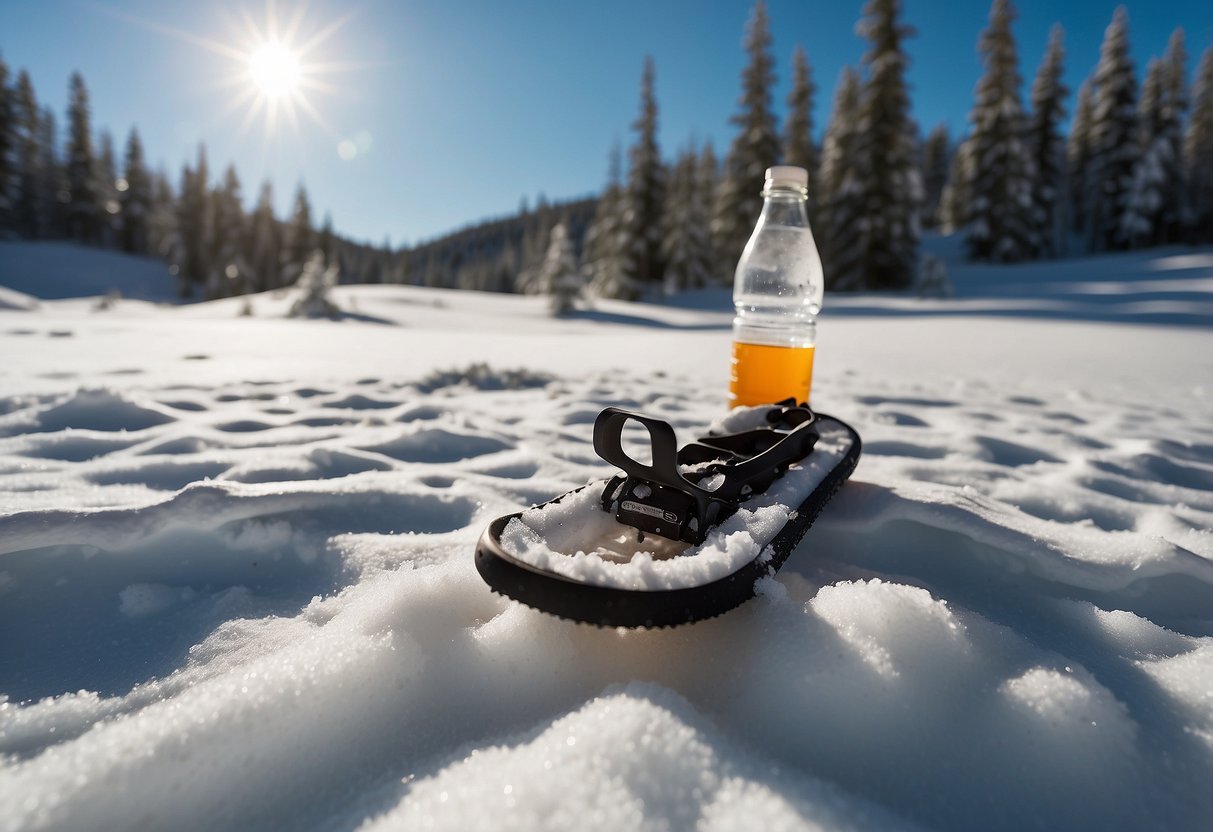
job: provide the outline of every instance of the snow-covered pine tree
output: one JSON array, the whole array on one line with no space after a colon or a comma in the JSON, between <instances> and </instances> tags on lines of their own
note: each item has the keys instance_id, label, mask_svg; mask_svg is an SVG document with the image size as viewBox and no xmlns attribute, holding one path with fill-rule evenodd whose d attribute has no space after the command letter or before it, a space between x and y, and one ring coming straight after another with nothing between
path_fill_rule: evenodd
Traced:
<instances>
[{"instance_id":1,"label":"snow-covered pine tree","mask_svg":"<svg viewBox=\"0 0 1213 832\"><path fill-rule=\"evenodd\" d=\"M1140 153L1137 123L1137 85L1133 62L1129 52L1127 11L1120 5L1105 33L1100 58L1093 77L1094 97L1091 127L1091 169L1093 199L1091 207L1091 240L1094 251L1124 247L1127 243L1122 233L1122 219L1127 209L1135 164Z\"/></svg>"},{"instance_id":2,"label":"snow-covered pine tree","mask_svg":"<svg viewBox=\"0 0 1213 832\"><path fill-rule=\"evenodd\" d=\"M247 293L252 276L252 270L244 256L245 221L239 182L234 166L229 165L225 172L223 183L213 196L214 226L213 255L207 281L207 297L212 299Z\"/></svg>"},{"instance_id":3,"label":"snow-covered pine tree","mask_svg":"<svg viewBox=\"0 0 1213 832\"><path fill-rule=\"evenodd\" d=\"M708 232L708 197L712 192L703 190L704 178L700 170L700 155L692 146L681 153L672 170L664 216L664 229L662 251L666 266L663 281L663 291L667 294L704 286L711 282L711 265Z\"/></svg>"},{"instance_id":4,"label":"snow-covered pine tree","mask_svg":"<svg viewBox=\"0 0 1213 832\"><path fill-rule=\"evenodd\" d=\"M310 205L304 185L300 183L297 189L292 214L286 225L283 238L280 263L281 274L280 285L290 285L296 282L310 258L314 247Z\"/></svg>"},{"instance_id":5,"label":"snow-covered pine tree","mask_svg":"<svg viewBox=\"0 0 1213 832\"><path fill-rule=\"evenodd\" d=\"M712 142L708 141L703 145L697 165L698 189L702 203L706 226L705 247L705 260L708 269L709 283L731 284L739 252L731 261L722 258L712 239L711 220L715 207L716 196L721 184L721 168Z\"/></svg>"},{"instance_id":6,"label":"snow-covered pine tree","mask_svg":"<svg viewBox=\"0 0 1213 832\"><path fill-rule=\"evenodd\" d=\"M1064 223L1061 207L1065 186L1065 141L1060 127L1065 117L1065 100L1069 93L1062 80L1064 53L1064 32L1059 23L1052 27L1045 55L1035 77L1031 90L1032 112L1029 121L1026 140L1033 163L1034 176L1032 189L1035 221L1039 243L1039 254L1052 258L1060 253Z\"/></svg>"},{"instance_id":7,"label":"snow-covered pine tree","mask_svg":"<svg viewBox=\"0 0 1213 832\"><path fill-rule=\"evenodd\" d=\"M1185 131L1183 150L1185 177L1185 221L1188 239L1195 243L1213 243L1213 46L1203 52L1193 85L1192 108Z\"/></svg>"},{"instance_id":8,"label":"snow-covered pine tree","mask_svg":"<svg viewBox=\"0 0 1213 832\"><path fill-rule=\"evenodd\" d=\"M621 152L617 143L612 150L609 163L607 184L599 200L584 243L583 269L590 293L595 296L633 300L640 296L641 288L633 275L627 238L623 232L624 206L621 179Z\"/></svg>"},{"instance_id":9,"label":"snow-covered pine tree","mask_svg":"<svg viewBox=\"0 0 1213 832\"><path fill-rule=\"evenodd\" d=\"M833 110L824 138L820 171L817 178L818 200L818 222L813 226L823 261L825 285L832 290L859 288L862 278L860 255L864 237L863 194L861 189L858 151L859 113L862 90L859 75L850 67L844 67L836 88Z\"/></svg>"},{"instance_id":10,"label":"snow-covered pine tree","mask_svg":"<svg viewBox=\"0 0 1213 832\"><path fill-rule=\"evenodd\" d=\"M109 248L116 247L120 238L121 222L121 213L120 192L117 186L118 175L112 137L108 130L103 129L99 134L97 163L94 169L96 177L94 188L99 204L99 242L102 247Z\"/></svg>"},{"instance_id":11,"label":"snow-covered pine tree","mask_svg":"<svg viewBox=\"0 0 1213 832\"><path fill-rule=\"evenodd\" d=\"M665 203L666 176L657 141L657 105L654 90L654 65L651 57L646 57L643 70L640 114L632 126L638 136L629 151L629 173L625 194L624 222L622 228L627 240L634 277L643 285L651 285L660 282L664 268L661 255L662 213Z\"/></svg>"},{"instance_id":12,"label":"snow-covered pine tree","mask_svg":"<svg viewBox=\"0 0 1213 832\"><path fill-rule=\"evenodd\" d=\"M524 229L521 241L520 265L515 282L514 291L523 294L536 294L538 276L546 255L551 231L559 218L554 217L545 197L541 194L537 200L535 211L524 213ZM449 285L450 274L432 257L427 272L427 285ZM437 284L428 281L439 280L444 282ZM621 213L621 228L624 221ZM622 232L619 239L623 239Z\"/></svg>"},{"instance_id":13,"label":"snow-covered pine tree","mask_svg":"<svg viewBox=\"0 0 1213 832\"><path fill-rule=\"evenodd\" d=\"M549 245L536 279L536 293L549 296L552 314L559 316L566 315L574 310L576 302L580 297L584 288L584 281L579 268L566 222L561 221L554 226L549 236Z\"/></svg>"},{"instance_id":14,"label":"snow-covered pine tree","mask_svg":"<svg viewBox=\"0 0 1213 832\"><path fill-rule=\"evenodd\" d=\"M0 239L16 233L19 228L15 208L18 178L14 163L16 149L19 143L18 134L17 109L15 105L15 90L9 86L9 68L0 56Z\"/></svg>"},{"instance_id":15,"label":"snow-covered pine tree","mask_svg":"<svg viewBox=\"0 0 1213 832\"><path fill-rule=\"evenodd\" d=\"M67 195L66 217L70 236L77 241L91 244L97 242L99 224L97 195L94 189L96 179L95 170L96 162L93 151L88 94L84 81L79 72L74 72L70 79L69 128L69 140L67 156Z\"/></svg>"},{"instance_id":16,"label":"snow-covered pine tree","mask_svg":"<svg viewBox=\"0 0 1213 832\"><path fill-rule=\"evenodd\" d=\"M784 126L783 143L783 164L803 167L812 173L817 168L817 155L812 136L812 110L815 87L811 79L811 71L805 50L798 43L793 54L792 86L787 101L787 115ZM809 192L810 205L815 202L814 189L811 185Z\"/></svg>"},{"instance_id":17,"label":"snow-covered pine tree","mask_svg":"<svg viewBox=\"0 0 1213 832\"><path fill-rule=\"evenodd\" d=\"M260 292L278 288L280 276L280 250L281 244L278 221L274 215L272 184L268 181L262 183L256 207L251 218L246 256L252 270L253 277L251 291Z\"/></svg>"},{"instance_id":18,"label":"snow-covered pine tree","mask_svg":"<svg viewBox=\"0 0 1213 832\"><path fill-rule=\"evenodd\" d=\"M40 146L40 111L30 77L23 69L19 74L15 90L13 117L16 128L16 167L17 171L14 201L15 225L18 234L28 239L42 238L48 233L48 219L43 199L46 187L43 181L47 174L43 167L44 154Z\"/></svg>"},{"instance_id":19,"label":"snow-covered pine tree","mask_svg":"<svg viewBox=\"0 0 1213 832\"><path fill-rule=\"evenodd\" d=\"M1187 65L1188 58L1183 28L1178 28L1173 31L1163 58L1163 103L1160 134L1171 147L1171 162L1168 166L1162 192L1162 210L1156 224L1159 230L1157 240L1161 243L1175 242L1183 238L1184 213L1183 209L1184 175L1183 144L1183 128L1188 106Z\"/></svg>"},{"instance_id":20,"label":"snow-covered pine tree","mask_svg":"<svg viewBox=\"0 0 1213 832\"><path fill-rule=\"evenodd\" d=\"M739 101L740 109L729 121L739 128L724 164L724 175L717 192L710 228L713 247L721 263L736 263L760 214L762 203L761 193L766 168L779 163L780 145L776 117L772 109L772 91L775 79L768 14L764 0L757 0L747 25L744 46L749 59L742 73L742 94Z\"/></svg>"},{"instance_id":21,"label":"snow-covered pine tree","mask_svg":"<svg viewBox=\"0 0 1213 832\"><path fill-rule=\"evenodd\" d=\"M149 252L149 237L148 226L152 209L152 182L145 164L142 144L137 130L132 127L126 143L123 178L119 184L121 206L121 245L124 251L143 254Z\"/></svg>"},{"instance_id":22,"label":"snow-covered pine tree","mask_svg":"<svg viewBox=\"0 0 1213 832\"><path fill-rule=\"evenodd\" d=\"M1154 243L1159 232L1160 214L1163 208L1163 191L1167 177L1167 169L1178 162L1176 147L1164 134L1163 117L1163 65L1158 59L1150 59L1139 102L1138 120L1140 135L1139 155L1133 169L1132 183L1128 193L1119 231L1119 237L1128 247L1142 247Z\"/></svg>"},{"instance_id":23,"label":"snow-covered pine tree","mask_svg":"<svg viewBox=\"0 0 1213 832\"><path fill-rule=\"evenodd\" d=\"M919 210L922 199L921 175L917 163L916 137L918 132L909 112L910 104L905 76L909 60L901 44L914 30L900 22L901 0L868 0L858 30L871 44L863 59L868 77L860 102L857 147L859 181L862 197L863 234L860 252L860 289L900 289L912 285L918 260Z\"/></svg>"},{"instance_id":24,"label":"snow-covered pine tree","mask_svg":"<svg viewBox=\"0 0 1213 832\"><path fill-rule=\"evenodd\" d=\"M949 132L946 124L941 123L931 130L922 146L922 161L924 196L922 211L922 222L925 227L934 228L940 226L940 202L947 182L952 154Z\"/></svg>"},{"instance_id":25,"label":"snow-covered pine tree","mask_svg":"<svg viewBox=\"0 0 1213 832\"><path fill-rule=\"evenodd\" d=\"M340 314L340 310L331 297L331 290L336 286L338 278L338 269L336 265L325 266L320 251L314 250L305 260L293 283L301 290L299 296L288 311L288 317L297 318L337 318Z\"/></svg>"},{"instance_id":26,"label":"snow-covered pine tree","mask_svg":"<svg viewBox=\"0 0 1213 832\"><path fill-rule=\"evenodd\" d=\"M1032 162L1024 141L1024 119L1019 94L1020 80L1016 47L1010 26L1017 13L1009 0L993 0L989 18L989 25L980 35L979 44L986 70L977 87L977 99L970 115L973 131L970 138L976 162L976 177L972 186L972 200L965 235L969 256L974 259L1004 262L1018 262L1034 256L1038 246L1032 191L1033 177Z\"/></svg>"},{"instance_id":27,"label":"snow-covered pine tree","mask_svg":"<svg viewBox=\"0 0 1213 832\"><path fill-rule=\"evenodd\" d=\"M976 174L974 147L971 137L964 140L958 145L949 165L948 177L941 196L939 213L941 230L948 234L963 231L968 221L972 204L973 184Z\"/></svg>"},{"instance_id":28,"label":"snow-covered pine tree","mask_svg":"<svg viewBox=\"0 0 1213 832\"><path fill-rule=\"evenodd\" d=\"M1092 188L1094 179L1091 169L1091 161L1093 148L1091 131L1094 108L1094 96L1091 79L1086 79L1079 88L1077 103L1066 146L1068 192L1067 197L1069 225L1071 231L1082 236L1089 248L1091 207L1094 198Z\"/></svg>"}]
</instances>

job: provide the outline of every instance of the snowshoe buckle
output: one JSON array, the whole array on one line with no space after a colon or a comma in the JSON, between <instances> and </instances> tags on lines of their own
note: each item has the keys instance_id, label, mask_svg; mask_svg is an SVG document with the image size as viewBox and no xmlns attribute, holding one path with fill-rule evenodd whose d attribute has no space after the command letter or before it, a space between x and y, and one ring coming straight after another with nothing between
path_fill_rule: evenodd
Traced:
<instances>
[{"instance_id":1,"label":"snowshoe buckle","mask_svg":"<svg viewBox=\"0 0 1213 832\"><path fill-rule=\"evenodd\" d=\"M621 523L668 538L695 544L702 543L708 531L736 511L741 502L766 490L793 463L808 455L819 436L812 410L791 400L772 406L766 417L772 427L720 435L707 435L678 451L673 426L662 420L614 407L603 409L594 425L594 447L599 456L625 472L612 478L603 491L602 506ZM622 448L622 433L629 419L638 422L649 431L652 462L648 466L635 460ZM693 466L685 475L679 466Z\"/></svg>"}]
</instances>

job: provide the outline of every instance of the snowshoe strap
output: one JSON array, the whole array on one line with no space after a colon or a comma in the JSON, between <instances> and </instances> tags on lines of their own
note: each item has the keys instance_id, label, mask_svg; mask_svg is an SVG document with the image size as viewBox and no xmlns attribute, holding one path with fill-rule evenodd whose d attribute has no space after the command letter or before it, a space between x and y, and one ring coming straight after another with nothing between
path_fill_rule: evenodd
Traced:
<instances>
[{"instance_id":1,"label":"snowshoe strap","mask_svg":"<svg viewBox=\"0 0 1213 832\"><path fill-rule=\"evenodd\" d=\"M766 415L771 426L729 434L707 435L679 450L673 427L666 421L614 407L603 409L594 425L594 448L601 458L625 472L609 481L603 493L602 506L621 523L675 540L700 544L710 529L736 511L741 502L766 490L788 467L809 454L819 436L815 417L809 407L790 400L773 405ZM622 445L623 430L630 419L648 429L652 462L646 465L628 455Z\"/></svg>"}]
</instances>

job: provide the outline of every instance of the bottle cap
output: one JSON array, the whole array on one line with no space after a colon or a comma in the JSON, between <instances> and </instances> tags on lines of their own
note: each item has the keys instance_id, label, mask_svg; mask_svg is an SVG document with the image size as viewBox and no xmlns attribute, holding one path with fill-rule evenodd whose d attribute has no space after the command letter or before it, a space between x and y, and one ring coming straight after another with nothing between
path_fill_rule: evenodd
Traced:
<instances>
[{"instance_id":1,"label":"bottle cap","mask_svg":"<svg viewBox=\"0 0 1213 832\"><path fill-rule=\"evenodd\" d=\"M767 186L776 185L789 185L805 189L808 185L808 173L805 168L797 166L785 166L774 166L767 169L765 176Z\"/></svg>"}]
</instances>

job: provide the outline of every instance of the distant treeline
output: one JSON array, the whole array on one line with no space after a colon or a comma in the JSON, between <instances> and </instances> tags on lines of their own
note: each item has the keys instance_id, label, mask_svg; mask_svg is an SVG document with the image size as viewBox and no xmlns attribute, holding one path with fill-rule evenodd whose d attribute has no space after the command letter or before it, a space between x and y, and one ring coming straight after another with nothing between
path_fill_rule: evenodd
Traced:
<instances>
[{"instance_id":1,"label":"distant treeline","mask_svg":"<svg viewBox=\"0 0 1213 832\"><path fill-rule=\"evenodd\" d=\"M1010 0L995 0L978 46L986 70L978 83L967 135L954 142L942 125L923 138L911 117L903 43L914 31L901 21L900 0L868 0L857 30L870 42L860 67L842 70L822 142L816 144L811 113L815 90L808 55L797 45L792 57L792 83L782 127L771 102L776 63L765 2L758 0L748 23L735 138L721 161L711 145L687 145L670 161L658 145L654 63L646 58L626 172L620 147L612 151L606 188L599 196L558 204L546 203L403 250L357 244L335 234L328 216L317 231L305 189L300 185L289 218L275 218L270 184L264 183L253 212L244 211L239 182L231 166L214 182L203 147L174 188L164 173L148 171L137 131L131 130L120 166L107 131L93 139L85 82L72 75L66 148L60 149L54 114L39 106L26 71L12 85L0 60L0 237L61 238L163 257L186 295L215 297L276 288L294 282L309 254L318 249L346 282L389 282L495 291L546 291L554 262L575 273L596 295L626 298L726 282L760 210L763 170L774 163L802 165L811 171L810 210L830 289L903 289L917 280L919 235L923 227L961 233L974 259L1008 262L1178 242L1213 242L1213 46L1204 51L1189 90L1183 31L1176 29L1162 57L1150 60L1140 92L1129 52L1127 13L1120 7L1107 28L1098 63L1080 89L1069 134L1062 134L1070 93L1062 83L1063 31L1056 25L1024 107Z\"/></svg>"}]
</instances>

